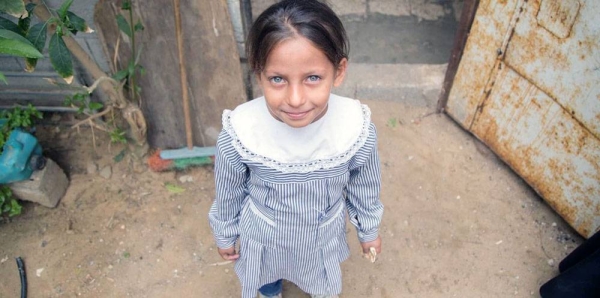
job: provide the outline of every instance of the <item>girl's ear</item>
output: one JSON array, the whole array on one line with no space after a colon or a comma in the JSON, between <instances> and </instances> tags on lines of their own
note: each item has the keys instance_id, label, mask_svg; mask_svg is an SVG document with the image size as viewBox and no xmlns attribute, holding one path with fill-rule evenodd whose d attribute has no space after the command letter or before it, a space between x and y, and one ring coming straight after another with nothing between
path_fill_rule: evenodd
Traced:
<instances>
[{"instance_id":1,"label":"girl's ear","mask_svg":"<svg viewBox=\"0 0 600 298\"><path fill-rule=\"evenodd\" d=\"M334 82L334 87L338 87L342 84L345 77L348 64L348 62L347 58L342 58L337 69L336 70Z\"/></svg>"}]
</instances>

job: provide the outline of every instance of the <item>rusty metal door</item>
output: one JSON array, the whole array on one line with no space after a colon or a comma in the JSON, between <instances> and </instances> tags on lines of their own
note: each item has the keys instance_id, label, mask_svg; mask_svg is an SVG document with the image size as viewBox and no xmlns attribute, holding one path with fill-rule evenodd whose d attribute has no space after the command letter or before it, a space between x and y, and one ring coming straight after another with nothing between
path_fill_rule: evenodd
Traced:
<instances>
[{"instance_id":1,"label":"rusty metal door","mask_svg":"<svg viewBox=\"0 0 600 298\"><path fill-rule=\"evenodd\" d=\"M574 229L587 238L600 228L600 22L596 19L600 12L600 0L481 0L479 4L445 109L451 117L485 143L536 190Z\"/></svg>"}]
</instances>

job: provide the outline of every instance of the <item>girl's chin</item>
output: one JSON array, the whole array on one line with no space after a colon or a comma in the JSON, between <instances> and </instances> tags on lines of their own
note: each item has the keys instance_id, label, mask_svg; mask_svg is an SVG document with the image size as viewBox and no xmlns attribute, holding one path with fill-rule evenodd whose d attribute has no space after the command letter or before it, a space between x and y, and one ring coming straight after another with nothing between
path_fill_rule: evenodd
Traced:
<instances>
[{"instance_id":1,"label":"girl's chin","mask_svg":"<svg viewBox=\"0 0 600 298\"><path fill-rule=\"evenodd\" d=\"M285 119L283 122L289 126L295 128L301 128L309 125L313 121L309 121L305 119L297 120Z\"/></svg>"}]
</instances>

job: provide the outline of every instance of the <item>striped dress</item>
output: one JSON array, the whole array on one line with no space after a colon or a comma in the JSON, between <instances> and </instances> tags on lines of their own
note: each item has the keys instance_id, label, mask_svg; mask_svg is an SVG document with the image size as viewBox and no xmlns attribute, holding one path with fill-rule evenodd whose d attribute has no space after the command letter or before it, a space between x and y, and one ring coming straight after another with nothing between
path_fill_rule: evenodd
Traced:
<instances>
[{"instance_id":1,"label":"striped dress","mask_svg":"<svg viewBox=\"0 0 600 298\"><path fill-rule=\"evenodd\" d=\"M357 230L359 241L365 242L377 239L383 210L379 197L380 189L380 171L375 128L371 122L369 108L357 101L331 94L325 116L305 127L293 128L276 120L269 114L264 98L259 98L241 105L233 111L225 111L223 115L223 129L218 138L215 166L216 198L209 212L209 219L218 248L231 248L238 240L240 258L236 261L235 270L241 282L243 298L255 297L259 287L282 278L291 281L308 294L321 295L336 295L342 291L340 263L349 257L349 249L346 241L345 224L346 213Z\"/></svg>"}]
</instances>

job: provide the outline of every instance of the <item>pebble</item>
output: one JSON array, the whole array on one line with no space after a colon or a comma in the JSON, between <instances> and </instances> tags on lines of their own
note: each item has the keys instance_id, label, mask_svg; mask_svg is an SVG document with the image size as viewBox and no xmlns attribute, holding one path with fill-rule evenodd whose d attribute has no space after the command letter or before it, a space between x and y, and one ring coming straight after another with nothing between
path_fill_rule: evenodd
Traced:
<instances>
[{"instance_id":1,"label":"pebble","mask_svg":"<svg viewBox=\"0 0 600 298\"><path fill-rule=\"evenodd\" d=\"M44 268L40 268L36 270L36 275L37 277L41 277L41 275L44 270Z\"/></svg>"},{"instance_id":2,"label":"pebble","mask_svg":"<svg viewBox=\"0 0 600 298\"><path fill-rule=\"evenodd\" d=\"M182 183L191 182L193 182L193 177L189 175L186 175L179 177L179 181Z\"/></svg>"},{"instance_id":3,"label":"pebble","mask_svg":"<svg viewBox=\"0 0 600 298\"><path fill-rule=\"evenodd\" d=\"M99 172L100 176L106 179L110 179L112 175L112 170L110 166L106 166Z\"/></svg>"},{"instance_id":4,"label":"pebble","mask_svg":"<svg viewBox=\"0 0 600 298\"><path fill-rule=\"evenodd\" d=\"M96 173L96 172L98 168L98 167L94 162L90 162L89 164L88 162L87 168L87 172L88 174L92 174Z\"/></svg>"},{"instance_id":5,"label":"pebble","mask_svg":"<svg viewBox=\"0 0 600 298\"><path fill-rule=\"evenodd\" d=\"M554 266L555 262L553 259L549 259L547 262L549 266Z\"/></svg>"}]
</instances>

